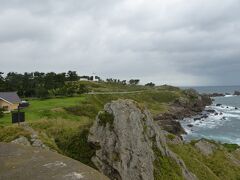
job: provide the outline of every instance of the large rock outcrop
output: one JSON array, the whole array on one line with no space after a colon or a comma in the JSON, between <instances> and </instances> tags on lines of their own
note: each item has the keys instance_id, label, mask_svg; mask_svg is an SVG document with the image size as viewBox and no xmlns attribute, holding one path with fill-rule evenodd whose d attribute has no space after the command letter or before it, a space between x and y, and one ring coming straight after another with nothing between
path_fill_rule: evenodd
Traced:
<instances>
[{"instance_id":1,"label":"large rock outcrop","mask_svg":"<svg viewBox=\"0 0 240 180\"><path fill-rule=\"evenodd\" d=\"M209 95L202 95L200 94L196 91L192 89L188 89L183 91L184 95L175 100L170 106L169 111L165 113L161 114L157 115L159 116L154 117L154 120L157 121L160 126L165 130L176 135L180 135L185 133L185 132L180 123L179 120L182 120L183 118L190 117L197 115L204 110L206 106L212 104L212 101Z\"/></svg>"},{"instance_id":2,"label":"large rock outcrop","mask_svg":"<svg viewBox=\"0 0 240 180\"><path fill-rule=\"evenodd\" d=\"M156 157L155 151L156 149L161 152L162 156L166 156L173 159L179 166L182 170L183 177L186 179L196 179L195 175L188 171L183 161L174 153L168 149L164 133L160 128L153 120L150 113L145 109L141 108L137 103L131 100L119 100L106 104L103 111L99 113L97 118L90 130L88 141L97 148L96 155L91 159L99 170L112 179L123 180L128 180L132 179L137 180L154 180L154 161Z\"/></svg>"}]
</instances>

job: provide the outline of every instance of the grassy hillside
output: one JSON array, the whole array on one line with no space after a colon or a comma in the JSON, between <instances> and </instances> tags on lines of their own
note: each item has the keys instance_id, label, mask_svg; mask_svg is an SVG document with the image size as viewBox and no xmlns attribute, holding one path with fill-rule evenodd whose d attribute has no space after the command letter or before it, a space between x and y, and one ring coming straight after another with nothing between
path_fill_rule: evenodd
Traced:
<instances>
[{"instance_id":1,"label":"grassy hillside","mask_svg":"<svg viewBox=\"0 0 240 180\"><path fill-rule=\"evenodd\" d=\"M175 145L173 144L169 145L170 149L172 150L181 157L184 161L189 170L195 174L200 180L207 180L205 179L212 180L227 180L225 179L232 180L239 180L240 178L240 154L239 149L237 152L236 150L237 146L235 145L227 145L233 147L225 147L221 145L218 143L212 141L209 143L213 143L216 147L216 149L213 154L207 156L202 154L198 149L194 146L196 142L189 143L187 144L181 144Z\"/></svg>"},{"instance_id":2,"label":"grassy hillside","mask_svg":"<svg viewBox=\"0 0 240 180\"><path fill-rule=\"evenodd\" d=\"M29 99L30 107L23 110L25 114L27 122L38 121L42 119L55 119L59 118L67 120L72 120L85 123L85 121L93 120L99 110L101 110L106 103L120 98L124 98L133 99L149 108L152 113L156 114L167 110L167 104L182 95L182 92L177 88L172 87L168 86L161 86L152 88L138 85L126 85L110 83L100 83L94 82L82 81L76 83L85 84L90 92L104 92L104 94L84 94L80 96L70 97L60 97L48 99L40 100L42 99ZM0 118L0 125L11 125L11 114L5 114L3 118Z\"/></svg>"},{"instance_id":3,"label":"grassy hillside","mask_svg":"<svg viewBox=\"0 0 240 180\"><path fill-rule=\"evenodd\" d=\"M88 129L94 121L97 114L103 107L106 103L120 98L125 99L132 99L138 102L140 106L144 106L150 110L154 116L167 111L170 103L176 99L185 96L183 92L177 88L167 86L163 86L151 88L143 86L128 86L116 84L85 82L78 82L85 84L91 92L104 92L104 94L86 94L76 97L66 97L41 100L39 99L29 100L31 106L24 110L26 114L26 120L30 126L39 132L39 135L45 144L63 154L78 160L90 166L94 167L90 160L95 151L87 142ZM240 175L240 170L239 166L236 162L240 162L240 152L235 150L238 146L230 145L223 146L217 145L218 147L214 155L208 156L204 156L195 148L194 143L190 144L169 144L169 147L183 159L189 169L201 179L239 179ZM4 118L0 118L0 141L9 142L22 135L28 137L30 134L20 127L11 124L10 114L5 114ZM159 178L157 179L164 179L168 178L181 179L181 173L172 160L165 157L160 156L155 162L155 171ZM175 135L169 135L169 139L174 139ZM235 162L229 157L233 157L238 160ZM112 92L129 92L127 93L117 93L113 94ZM130 93L134 91L136 93Z\"/></svg>"},{"instance_id":4,"label":"grassy hillside","mask_svg":"<svg viewBox=\"0 0 240 180\"><path fill-rule=\"evenodd\" d=\"M88 146L86 137L88 133L86 133L94 120L98 112L103 109L104 105L112 100L116 100L120 98L125 99L132 99L138 102L141 106L145 106L154 114L158 114L167 111L169 103L173 101L177 98L182 95L182 92L178 89L166 86L154 88L150 88L142 86L127 86L115 84L84 82L79 82L88 84L88 88L95 92L101 92L101 90L105 89L105 94L84 94L78 97L70 97L47 99L43 100L37 99L29 100L30 106L25 109L26 120L33 128L39 132L45 144L65 155L66 155L92 166L90 159L92 154L91 147ZM0 119L0 141L4 141L8 142L22 135L28 134L22 128L15 125L11 125L11 119L10 114L6 114L3 118ZM119 93L111 94L114 92L119 89L128 93ZM133 90L135 93L131 93Z\"/></svg>"}]
</instances>

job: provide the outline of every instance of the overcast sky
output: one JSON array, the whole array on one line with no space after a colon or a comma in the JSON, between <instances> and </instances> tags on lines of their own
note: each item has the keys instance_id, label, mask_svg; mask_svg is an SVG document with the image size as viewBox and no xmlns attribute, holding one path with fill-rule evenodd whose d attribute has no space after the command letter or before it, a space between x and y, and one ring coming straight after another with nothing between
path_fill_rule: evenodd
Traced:
<instances>
[{"instance_id":1,"label":"overcast sky","mask_svg":"<svg viewBox=\"0 0 240 180\"><path fill-rule=\"evenodd\" d=\"M109 77L125 79L140 78L143 83L152 81L158 84L187 85L240 85L240 0L234 0L115 0L0 0L0 71L6 72L13 71L17 72L34 71L53 71L60 72L70 70L74 70L82 74L90 75L94 72L104 78Z\"/></svg>"}]
</instances>

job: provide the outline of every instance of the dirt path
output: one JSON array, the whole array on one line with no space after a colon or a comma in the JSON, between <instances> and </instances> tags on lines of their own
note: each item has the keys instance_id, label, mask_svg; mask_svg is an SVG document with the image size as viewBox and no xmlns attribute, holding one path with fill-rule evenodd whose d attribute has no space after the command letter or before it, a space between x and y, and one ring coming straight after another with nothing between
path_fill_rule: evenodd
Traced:
<instances>
[{"instance_id":1,"label":"dirt path","mask_svg":"<svg viewBox=\"0 0 240 180\"><path fill-rule=\"evenodd\" d=\"M92 94L93 95L98 94L103 94L103 95L107 94L105 95L110 94L128 94L141 93L146 91L147 90L144 90L140 91L132 91L118 92L90 92L86 94Z\"/></svg>"}]
</instances>

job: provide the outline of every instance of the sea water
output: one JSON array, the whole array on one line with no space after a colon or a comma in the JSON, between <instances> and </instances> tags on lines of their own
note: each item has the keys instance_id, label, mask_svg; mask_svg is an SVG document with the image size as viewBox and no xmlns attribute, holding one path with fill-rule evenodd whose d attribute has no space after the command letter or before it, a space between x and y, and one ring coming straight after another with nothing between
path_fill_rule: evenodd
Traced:
<instances>
[{"instance_id":1,"label":"sea water","mask_svg":"<svg viewBox=\"0 0 240 180\"><path fill-rule=\"evenodd\" d=\"M240 96L227 95L223 97L218 97L214 98L213 104L207 107L206 106L206 110L215 110L214 113L207 114L208 117L199 119L200 118L185 118L181 123L187 134L183 136L185 140L190 140L203 138L210 139L224 143L229 143L240 144ZM201 93L212 93L216 92L226 94L224 93L232 94L236 90L240 90L240 86L234 86L226 87L223 86L219 87L192 87Z\"/></svg>"}]
</instances>

